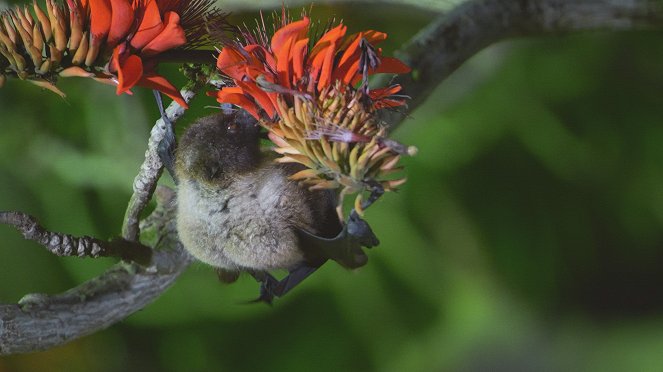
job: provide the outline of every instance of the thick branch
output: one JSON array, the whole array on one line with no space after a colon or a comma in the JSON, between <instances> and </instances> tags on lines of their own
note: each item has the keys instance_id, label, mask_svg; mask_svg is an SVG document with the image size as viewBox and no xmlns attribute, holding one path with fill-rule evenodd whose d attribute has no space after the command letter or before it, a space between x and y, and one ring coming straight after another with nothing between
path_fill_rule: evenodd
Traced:
<instances>
[{"instance_id":1,"label":"thick branch","mask_svg":"<svg viewBox=\"0 0 663 372\"><path fill-rule=\"evenodd\" d=\"M150 265L146 267L133 263L120 262L108 270L102 275L64 293L53 296L38 294L26 295L18 304L0 305L0 355L44 350L100 330L122 320L132 313L141 309L161 295L187 267L191 260L178 242L174 224L174 193L170 190L158 189L157 196L159 205L153 214L141 224L143 231L153 237L156 249Z\"/></svg>"},{"instance_id":2,"label":"thick branch","mask_svg":"<svg viewBox=\"0 0 663 372\"><path fill-rule=\"evenodd\" d=\"M663 4L657 0L508 0L472 0L463 3L453 10L437 19L417 35L396 54L414 70L410 75L399 76L396 82L403 86L403 93L412 97L407 106L410 112L423 103L432 91L436 87L463 63L477 52L490 45L508 38L523 36L536 36L584 31L607 30L617 31L663 27ZM391 112L385 115L385 121L395 126L403 120L403 114Z\"/></svg>"},{"instance_id":3,"label":"thick branch","mask_svg":"<svg viewBox=\"0 0 663 372\"><path fill-rule=\"evenodd\" d=\"M101 257L116 257L148 264L151 254L151 249L139 243L131 242L121 239L117 239L110 242L100 240L89 236L77 237L71 235L48 231L41 226L34 217L21 212L0 212L0 223L12 226L22 233L25 239L32 240L42 245L52 253L59 256L67 256L90 257L94 258Z\"/></svg>"},{"instance_id":4,"label":"thick branch","mask_svg":"<svg viewBox=\"0 0 663 372\"><path fill-rule=\"evenodd\" d=\"M439 0L327 0L323 3L332 4L348 3L355 5L359 3L368 4L372 4L384 6L385 4L396 5L405 5L424 9L432 11L443 11L453 6L454 1L448 0L443 1ZM222 3L225 10L238 11L252 11L268 9L279 9L282 5L284 0L255 0L251 1L239 0L227 0ZM290 9L295 9L302 6L307 6L311 4L311 1L305 0L291 0L285 2Z\"/></svg>"},{"instance_id":5,"label":"thick branch","mask_svg":"<svg viewBox=\"0 0 663 372\"><path fill-rule=\"evenodd\" d=\"M425 100L433 89L467 59L486 46L509 37L563 33L581 30L621 30L663 26L663 10L656 0L522 0L516 1L472 0L464 3L426 28L402 50L400 56L413 67L414 73L399 80L412 99L409 108L414 109ZM159 207L143 226L143 237L150 235L154 239L148 245L157 247L150 267L144 268L134 264L118 264L98 278L57 296L29 295L18 305L0 305L0 354L23 352L46 349L104 328L123 319L158 297L189 264L190 259L177 242L173 218L172 204L162 200ZM138 237L138 218L150 197L162 168L157 149L166 129L164 122L158 122L153 130L145 162L134 184L135 193L128 208L123 236L130 241ZM387 120L396 124L403 120L399 114ZM169 115L177 116L182 113L171 105ZM191 98L194 92L184 92L185 98Z\"/></svg>"}]
</instances>

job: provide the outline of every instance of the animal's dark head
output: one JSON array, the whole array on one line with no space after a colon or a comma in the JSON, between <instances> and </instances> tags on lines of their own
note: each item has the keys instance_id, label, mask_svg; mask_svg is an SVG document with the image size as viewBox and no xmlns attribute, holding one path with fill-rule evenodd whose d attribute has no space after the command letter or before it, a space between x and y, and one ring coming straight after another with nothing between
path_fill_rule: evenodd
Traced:
<instances>
[{"instance_id":1,"label":"animal's dark head","mask_svg":"<svg viewBox=\"0 0 663 372\"><path fill-rule=\"evenodd\" d=\"M176 153L176 169L180 176L209 181L219 180L225 177L249 171L257 167L261 160L260 143L260 127L254 118L241 109L228 113L224 112L201 118L191 125L180 139Z\"/></svg>"}]
</instances>

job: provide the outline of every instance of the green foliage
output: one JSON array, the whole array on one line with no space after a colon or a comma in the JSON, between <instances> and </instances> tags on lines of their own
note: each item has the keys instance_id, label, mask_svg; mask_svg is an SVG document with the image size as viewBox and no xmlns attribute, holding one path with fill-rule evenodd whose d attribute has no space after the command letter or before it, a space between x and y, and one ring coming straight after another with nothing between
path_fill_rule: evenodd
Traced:
<instances>
[{"instance_id":1,"label":"green foliage","mask_svg":"<svg viewBox=\"0 0 663 372\"><path fill-rule=\"evenodd\" d=\"M107 330L51 351L0 360L0 370L65 370L69 371L336 370L424 371L439 370L658 370L663 363L663 299L661 262L663 257L663 107L661 100L663 49L659 33L583 35L502 43L479 54L447 81L397 132L398 140L419 146L419 156L405 159L409 180L400 193L388 194L366 214L383 244L369 252L369 265L353 273L329 263L273 307L241 304L257 296L257 286L248 276L229 286L219 284L210 268L195 264L154 304ZM67 100L14 80L0 91L0 209L24 209L53 230L104 237L116 236L156 111L149 92L137 90L134 97L115 97L112 89L90 82L62 81ZM60 292L110 266L110 261L59 259L0 225L0 301L17 301L25 292ZM425 15L404 16L404 39L425 22ZM210 103L201 97L178 128L207 111L201 107ZM400 25L378 25L366 23L397 36ZM362 25L357 14L342 14L348 24Z\"/></svg>"}]
</instances>

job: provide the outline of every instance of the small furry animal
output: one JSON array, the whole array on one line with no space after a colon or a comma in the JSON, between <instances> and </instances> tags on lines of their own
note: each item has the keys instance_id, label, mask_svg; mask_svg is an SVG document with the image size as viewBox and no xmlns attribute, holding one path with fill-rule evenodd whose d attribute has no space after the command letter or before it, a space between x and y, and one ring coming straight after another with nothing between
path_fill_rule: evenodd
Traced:
<instances>
[{"instance_id":1,"label":"small furry animal","mask_svg":"<svg viewBox=\"0 0 663 372\"><path fill-rule=\"evenodd\" d=\"M277 269L287 269L291 271L300 265L316 268L330 258L321 251L302 243L302 235L332 239L344 229L335 212L335 195L329 191L309 191L287 177L302 168L297 165L276 163L260 149L260 129L255 119L245 112L238 110L205 117L192 124L183 135L176 150L175 174L178 179L177 227L180 239L184 246L195 258L216 268L222 281L234 281L242 270L256 274ZM353 248L353 254L365 263L365 254L358 248Z\"/></svg>"}]
</instances>

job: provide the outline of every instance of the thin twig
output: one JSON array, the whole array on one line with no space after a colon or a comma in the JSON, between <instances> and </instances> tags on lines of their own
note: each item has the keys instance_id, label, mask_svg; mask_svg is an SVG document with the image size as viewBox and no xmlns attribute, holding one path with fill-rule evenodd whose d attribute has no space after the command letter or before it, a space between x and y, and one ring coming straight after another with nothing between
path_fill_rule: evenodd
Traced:
<instances>
[{"instance_id":1,"label":"thin twig","mask_svg":"<svg viewBox=\"0 0 663 372\"><path fill-rule=\"evenodd\" d=\"M7 212L0 212L0 223L12 226L22 233L25 239L32 240L42 245L52 253L59 256L68 256L89 257L93 258L102 257L118 257L129 260L145 263L149 262L151 252L150 248L138 243L117 239L110 242L97 239L89 236L77 237L67 234L48 231L41 226L34 217L24 213L15 211Z\"/></svg>"}]
</instances>

